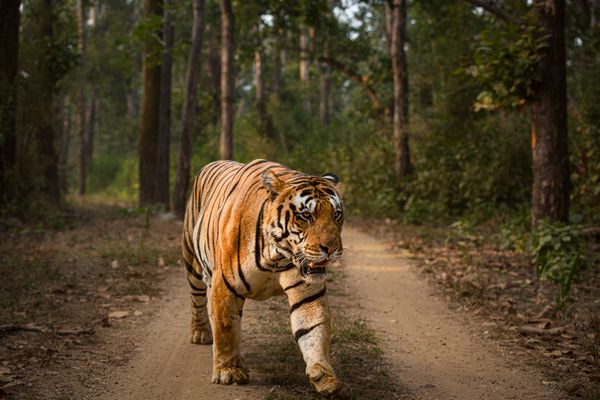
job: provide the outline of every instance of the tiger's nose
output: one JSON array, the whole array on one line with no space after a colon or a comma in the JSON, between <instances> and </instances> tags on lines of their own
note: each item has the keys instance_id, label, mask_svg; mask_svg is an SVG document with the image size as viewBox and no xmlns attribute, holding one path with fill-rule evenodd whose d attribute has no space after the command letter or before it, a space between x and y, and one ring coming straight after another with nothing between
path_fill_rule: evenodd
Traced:
<instances>
[{"instance_id":1,"label":"tiger's nose","mask_svg":"<svg viewBox=\"0 0 600 400\"><path fill-rule=\"evenodd\" d=\"M336 244L332 245L331 244L328 246L319 245L322 251L329 255L333 254L337 249L337 245Z\"/></svg>"}]
</instances>

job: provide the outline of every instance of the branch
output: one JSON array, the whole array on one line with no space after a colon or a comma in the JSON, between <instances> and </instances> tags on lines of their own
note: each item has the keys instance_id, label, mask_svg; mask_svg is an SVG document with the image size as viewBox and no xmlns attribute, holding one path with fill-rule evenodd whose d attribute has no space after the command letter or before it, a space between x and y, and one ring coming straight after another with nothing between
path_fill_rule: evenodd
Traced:
<instances>
[{"instance_id":1,"label":"branch","mask_svg":"<svg viewBox=\"0 0 600 400\"><path fill-rule=\"evenodd\" d=\"M506 22L518 25L520 24L520 20L499 7L495 5L492 1L480 0L465 0L473 5L480 7L492 14L505 21Z\"/></svg>"},{"instance_id":2,"label":"branch","mask_svg":"<svg viewBox=\"0 0 600 400\"><path fill-rule=\"evenodd\" d=\"M68 329L54 329L46 327L36 325L29 323L31 324L12 324L0 325L0 332L28 331L34 332L49 333L54 333L58 335L70 335L91 334L95 333L94 329L90 328Z\"/></svg>"},{"instance_id":3,"label":"branch","mask_svg":"<svg viewBox=\"0 0 600 400\"><path fill-rule=\"evenodd\" d=\"M360 74L351 67L335 59L328 56L322 55L317 58L318 61L327 64L334 69L341 71L364 88L368 97L375 108L379 109L381 105L379 98L370 83L369 77Z\"/></svg>"}]
</instances>

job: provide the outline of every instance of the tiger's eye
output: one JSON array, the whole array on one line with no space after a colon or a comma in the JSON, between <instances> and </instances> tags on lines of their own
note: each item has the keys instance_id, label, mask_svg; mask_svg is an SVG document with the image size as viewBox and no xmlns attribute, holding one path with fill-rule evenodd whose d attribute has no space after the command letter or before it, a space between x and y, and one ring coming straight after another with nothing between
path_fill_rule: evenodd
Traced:
<instances>
[{"instance_id":1,"label":"tiger's eye","mask_svg":"<svg viewBox=\"0 0 600 400\"><path fill-rule=\"evenodd\" d=\"M305 211L301 213L301 217L306 220L307 220L307 221L311 219L311 213L307 211Z\"/></svg>"}]
</instances>

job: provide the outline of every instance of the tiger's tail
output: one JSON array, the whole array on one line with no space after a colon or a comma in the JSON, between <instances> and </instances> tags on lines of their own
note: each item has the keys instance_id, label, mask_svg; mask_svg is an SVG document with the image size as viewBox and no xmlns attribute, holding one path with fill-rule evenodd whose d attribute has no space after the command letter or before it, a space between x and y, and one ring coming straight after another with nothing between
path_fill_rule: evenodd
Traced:
<instances>
[{"instance_id":1,"label":"tiger's tail","mask_svg":"<svg viewBox=\"0 0 600 400\"><path fill-rule=\"evenodd\" d=\"M198 174L194 180L192 191L186 208L182 241L182 254L188 283L190 287L191 295L191 310L192 314L190 330L191 334L190 341L196 344L212 344L212 335L207 306L207 286L203 279L203 275L202 268L195 255L194 247L193 243L194 239L193 235L195 224L198 218L201 205L200 202L200 187L199 182L201 174Z\"/></svg>"}]
</instances>

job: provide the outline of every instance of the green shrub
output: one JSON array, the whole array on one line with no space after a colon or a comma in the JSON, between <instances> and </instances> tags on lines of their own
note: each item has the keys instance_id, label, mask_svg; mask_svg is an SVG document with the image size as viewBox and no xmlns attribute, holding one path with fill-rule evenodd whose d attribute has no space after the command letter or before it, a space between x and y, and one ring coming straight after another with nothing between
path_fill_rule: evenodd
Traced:
<instances>
[{"instance_id":1,"label":"green shrub","mask_svg":"<svg viewBox=\"0 0 600 400\"><path fill-rule=\"evenodd\" d=\"M556 298L559 308L563 307L570 296L571 288L579 273L585 267L584 242L581 235L581 227L576 225L567 225L560 223L551 224L542 220L532 235L531 253L538 278L552 281L559 285L559 290Z\"/></svg>"}]
</instances>

